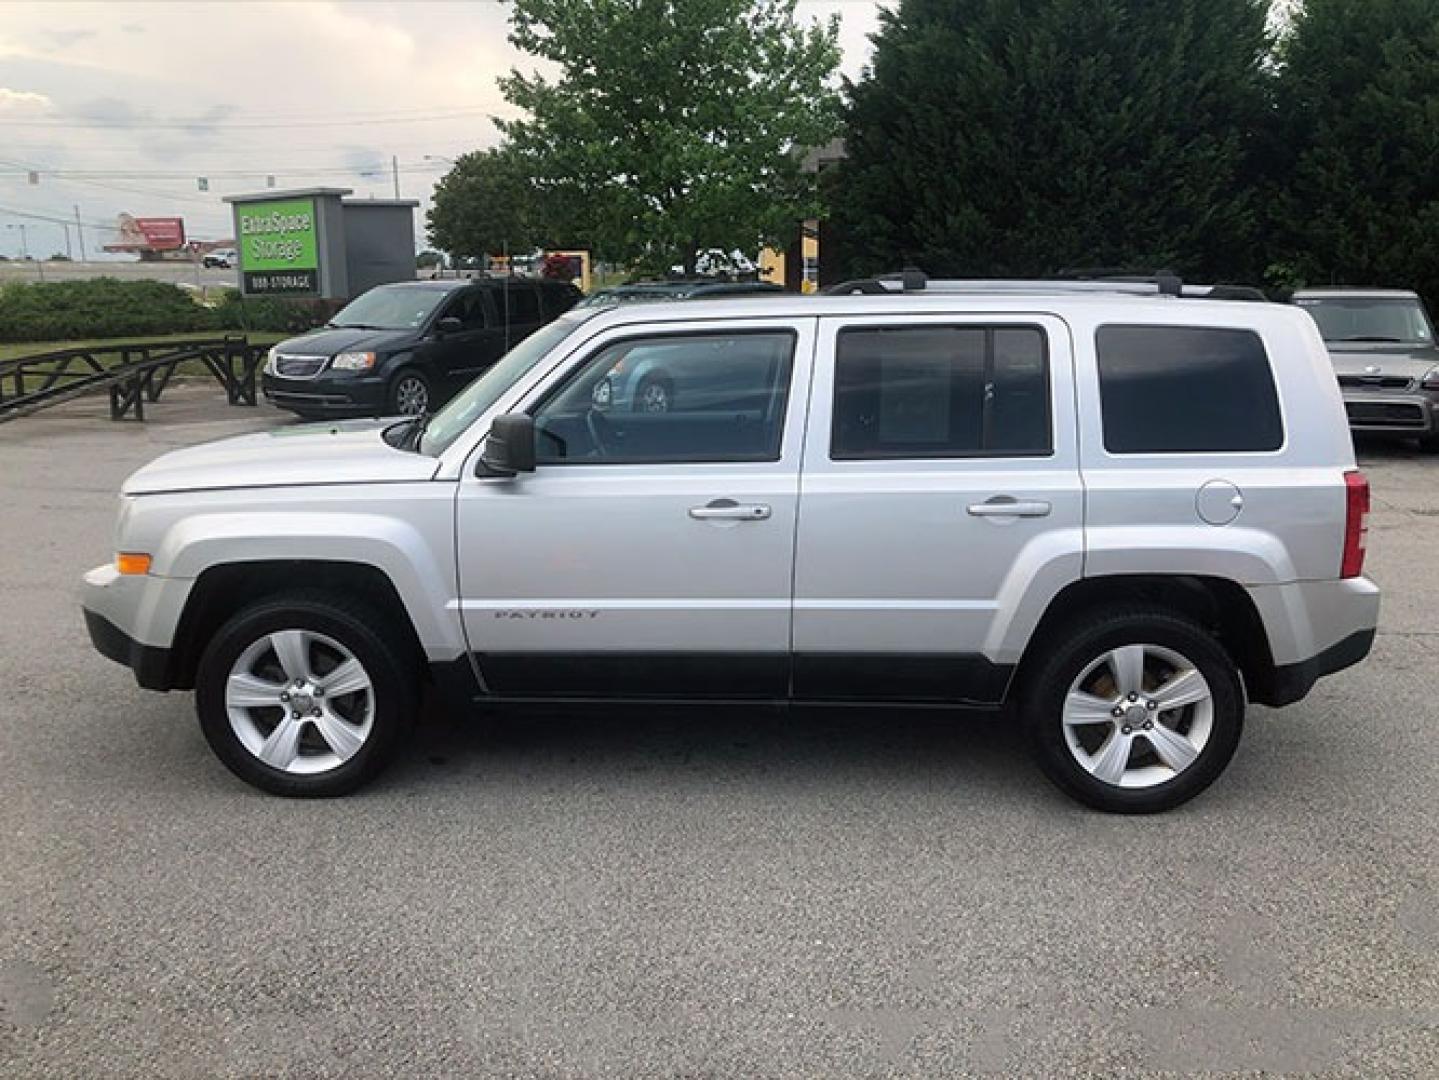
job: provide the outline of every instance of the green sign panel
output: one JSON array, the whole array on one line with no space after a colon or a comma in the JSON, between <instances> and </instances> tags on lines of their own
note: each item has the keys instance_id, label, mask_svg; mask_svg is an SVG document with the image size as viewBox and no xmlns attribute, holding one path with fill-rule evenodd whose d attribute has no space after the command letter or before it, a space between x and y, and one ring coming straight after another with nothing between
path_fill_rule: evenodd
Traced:
<instances>
[{"instance_id":1,"label":"green sign panel","mask_svg":"<svg viewBox=\"0 0 1439 1080\"><path fill-rule=\"evenodd\" d=\"M318 250L315 208L313 199L303 198L236 204L236 215L241 269L245 292L249 294L312 294L318 292Z\"/></svg>"}]
</instances>

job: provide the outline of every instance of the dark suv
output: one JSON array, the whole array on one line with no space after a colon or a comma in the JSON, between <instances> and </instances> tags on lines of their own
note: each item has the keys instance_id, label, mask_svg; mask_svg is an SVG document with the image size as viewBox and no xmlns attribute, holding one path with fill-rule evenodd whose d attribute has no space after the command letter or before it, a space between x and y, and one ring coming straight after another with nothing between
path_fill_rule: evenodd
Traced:
<instances>
[{"instance_id":1,"label":"dark suv","mask_svg":"<svg viewBox=\"0 0 1439 1080\"><path fill-rule=\"evenodd\" d=\"M279 343L271 349L262 377L263 393L272 403L307 418L425 413L437 407L493 364L520 340L574 306L582 294L569 282L505 279L400 282L376 287L350 303L321 329Z\"/></svg>"}]
</instances>

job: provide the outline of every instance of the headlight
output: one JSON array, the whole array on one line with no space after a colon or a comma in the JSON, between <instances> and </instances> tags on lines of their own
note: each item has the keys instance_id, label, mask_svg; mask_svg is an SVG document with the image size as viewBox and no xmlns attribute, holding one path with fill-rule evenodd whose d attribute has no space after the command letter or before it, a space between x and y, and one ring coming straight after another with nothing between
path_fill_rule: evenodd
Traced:
<instances>
[{"instance_id":1,"label":"headlight","mask_svg":"<svg viewBox=\"0 0 1439 1080\"><path fill-rule=\"evenodd\" d=\"M335 355L332 365L333 370L366 370L374 366L377 355L373 352L346 352Z\"/></svg>"},{"instance_id":2,"label":"headlight","mask_svg":"<svg viewBox=\"0 0 1439 1080\"><path fill-rule=\"evenodd\" d=\"M277 374L277 368L278 356L277 347L272 346L268 351L265 367L266 373L273 374Z\"/></svg>"},{"instance_id":3,"label":"headlight","mask_svg":"<svg viewBox=\"0 0 1439 1080\"><path fill-rule=\"evenodd\" d=\"M1428 372L1424 377L1421 383L1422 388L1426 390L1434 390L1439 391L1439 366Z\"/></svg>"}]
</instances>

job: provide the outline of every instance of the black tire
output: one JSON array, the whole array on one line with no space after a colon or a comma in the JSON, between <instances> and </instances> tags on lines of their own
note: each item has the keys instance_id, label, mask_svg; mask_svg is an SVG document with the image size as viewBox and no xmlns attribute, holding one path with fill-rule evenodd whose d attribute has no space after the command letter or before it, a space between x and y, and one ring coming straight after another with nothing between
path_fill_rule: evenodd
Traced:
<instances>
[{"instance_id":1,"label":"black tire","mask_svg":"<svg viewBox=\"0 0 1439 1080\"><path fill-rule=\"evenodd\" d=\"M674 390L672 381L664 375L647 375L640 382L636 390L634 399L631 405L631 412L667 413L674 408ZM647 401L647 394L656 394L663 395L653 405Z\"/></svg>"},{"instance_id":2,"label":"black tire","mask_svg":"<svg viewBox=\"0 0 1439 1080\"><path fill-rule=\"evenodd\" d=\"M405 368L396 373L391 380L387 395L388 410L390 415L419 415L424 412L432 410L435 405L432 388L428 379L423 373L413 368ZM423 407L413 404L417 399L411 394L420 394L423 398Z\"/></svg>"},{"instance_id":3,"label":"black tire","mask_svg":"<svg viewBox=\"0 0 1439 1080\"><path fill-rule=\"evenodd\" d=\"M267 598L237 613L216 632L204 651L197 669L195 702L202 733L220 760L243 781L273 794L290 797L327 797L347 794L374 778L394 757L417 710L420 661L410 646L378 629L394 623L363 604L319 590L306 590ZM294 629L321 634L344 646L362 665L371 683L373 711L369 735L357 751L340 765L323 772L299 774L272 767L248 750L232 726L226 704L226 685L234 665L251 646L270 633Z\"/></svg>"},{"instance_id":4,"label":"black tire","mask_svg":"<svg viewBox=\"0 0 1439 1080\"><path fill-rule=\"evenodd\" d=\"M1241 680L1233 659L1215 638L1192 620L1160 607L1128 606L1101 612L1092 612L1047 636L1040 647L1044 650L1021 691L1021 715L1031 747L1043 772L1059 789L1092 808L1115 813L1153 813L1171 809L1198 795L1217 779L1232 757L1241 737L1245 709ZM1170 779L1150 787L1127 788L1099 780L1077 761L1066 739L1063 710L1072 685L1091 664L1111 650L1133 644L1152 644L1182 655L1200 671L1209 686L1213 712L1208 740L1192 763ZM1138 753L1146 752L1147 742L1138 743Z\"/></svg>"}]
</instances>

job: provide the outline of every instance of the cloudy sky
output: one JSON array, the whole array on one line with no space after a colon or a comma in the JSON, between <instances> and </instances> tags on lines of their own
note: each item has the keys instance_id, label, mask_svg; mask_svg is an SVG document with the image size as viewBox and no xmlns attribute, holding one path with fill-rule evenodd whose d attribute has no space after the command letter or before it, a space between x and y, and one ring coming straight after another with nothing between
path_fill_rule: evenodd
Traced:
<instances>
[{"instance_id":1,"label":"cloudy sky","mask_svg":"<svg viewBox=\"0 0 1439 1080\"><path fill-rule=\"evenodd\" d=\"M140 216L182 215L191 236L210 240L231 232L223 194L261 189L272 174L278 187L326 185L352 188L358 196L392 196L391 157L398 158L401 195L426 205L443 159L498 140L490 116L509 114L494 79L526 59L508 46L504 5L491 0L273 3L0 2L0 224L26 223L31 254L65 251L66 229L47 218L73 219L78 205L89 251L121 210ZM856 75L867 60L876 0L800 0L800 19L841 15L846 74ZM19 252L20 230L0 227L0 254ZM209 179L208 193L197 190L201 175Z\"/></svg>"}]
</instances>

